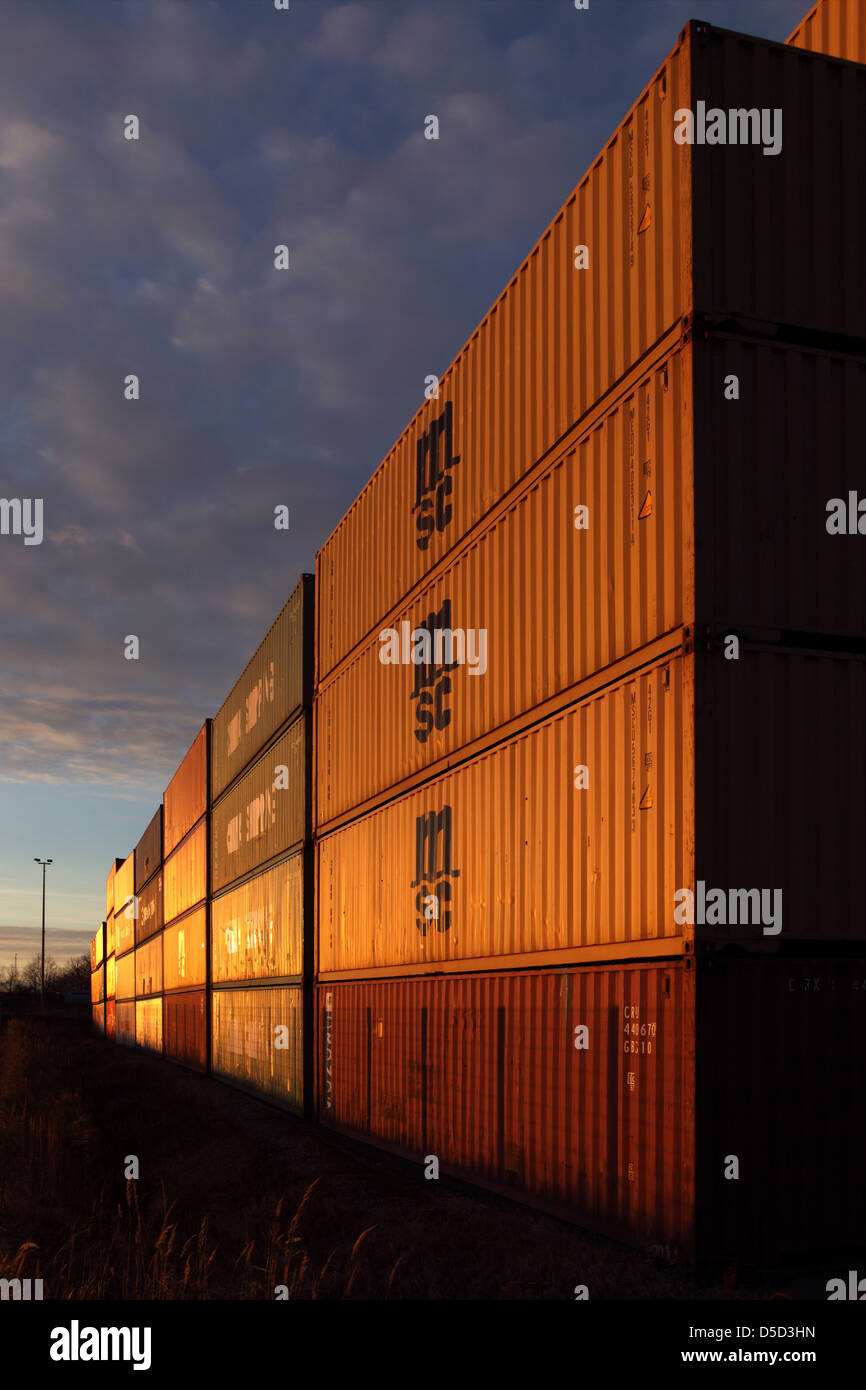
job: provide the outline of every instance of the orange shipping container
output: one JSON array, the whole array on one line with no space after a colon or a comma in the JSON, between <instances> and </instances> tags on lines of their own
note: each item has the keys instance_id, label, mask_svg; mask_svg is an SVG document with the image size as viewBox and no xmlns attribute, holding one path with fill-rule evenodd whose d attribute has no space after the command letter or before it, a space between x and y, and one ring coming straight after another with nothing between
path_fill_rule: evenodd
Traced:
<instances>
[{"instance_id":1,"label":"orange shipping container","mask_svg":"<svg viewBox=\"0 0 866 1390\"><path fill-rule=\"evenodd\" d=\"M161 994L163 987L163 944L161 936L157 936L135 950L135 993L137 997Z\"/></svg>"},{"instance_id":2,"label":"orange shipping container","mask_svg":"<svg viewBox=\"0 0 866 1390\"><path fill-rule=\"evenodd\" d=\"M268 861L302 843L308 831L307 760L307 715L301 715L212 809L212 885L215 892L234 880L265 865Z\"/></svg>"},{"instance_id":3,"label":"orange shipping container","mask_svg":"<svg viewBox=\"0 0 866 1390\"><path fill-rule=\"evenodd\" d=\"M162 997L135 1002L135 1039L136 1045L147 1050L161 1053L163 1049L163 1002Z\"/></svg>"},{"instance_id":4,"label":"orange shipping container","mask_svg":"<svg viewBox=\"0 0 866 1390\"><path fill-rule=\"evenodd\" d=\"M181 763L165 792L164 805L163 853L165 859L204 814L207 807L208 726L211 721L206 721Z\"/></svg>"},{"instance_id":5,"label":"orange shipping container","mask_svg":"<svg viewBox=\"0 0 866 1390\"><path fill-rule=\"evenodd\" d=\"M788 39L788 44L861 64L866 64L866 5L863 0L820 0L810 10Z\"/></svg>"},{"instance_id":6,"label":"orange shipping container","mask_svg":"<svg viewBox=\"0 0 866 1390\"><path fill-rule=\"evenodd\" d=\"M163 882L162 872L157 872L148 884L144 885L137 894L138 903L137 908L138 915L135 924L135 939L137 945L163 928L164 921Z\"/></svg>"},{"instance_id":7,"label":"orange shipping container","mask_svg":"<svg viewBox=\"0 0 866 1390\"><path fill-rule=\"evenodd\" d=\"M212 798L216 799L234 778L250 763L282 725L309 702L311 693L313 601L313 575L304 575L279 614L213 721L211 761L212 767Z\"/></svg>"},{"instance_id":8,"label":"orange shipping container","mask_svg":"<svg viewBox=\"0 0 866 1390\"><path fill-rule=\"evenodd\" d=\"M481 1182L683 1264L725 1257L773 1264L803 1248L857 1246L866 1222L866 1202L856 1148L843 1139L856 1131L865 1073L866 959L717 957L539 972L339 983L317 989L318 1119L330 1126L412 1157L420 1164L435 1153L442 1173ZM819 1134L844 1137L829 1144L801 1144L804 1112ZM726 1181L723 1157L735 1152L742 1165L742 1183ZM838 1058L845 1056L854 1070L840 1085Z\"/></svg>"},{"instance_id":9,"label":"orange shipping container","mask_svg":"<svg viewBox=\"0 0 866 1390\"><path fill-rule=\"evenodd\" d=\"M166 996L164 1000L163 1027L164 1052L166 1056L201 1071L206 1070L206 1035L207 1007L205 990L197 990L192 992Z\"/></svg>"},{"instance_id":10,"label":"orange shipping container","mask_svg":"<svg viewBox=\"0 0 866 1390\"><path fill-rule=\"evenodd\" d=\"M116 959L114 955L107 957L106 968L106 976L105 989L107 998L114 998L116 994Z\"/></svg>"},{"instance_id":11,"label":"orange shipping container","mask_svg":"<svg viewBox=\"0 0 866 1390\"><path fill-rule=\"evenodd\" d=\"M131 950L135 943L135 904L132 900L127 906L121 909L115 918L116 954L120 956Z\"/></svg>"},{"instance_id":12,"label":"orange shipping container","mask_svg":"<svg viewBox=\"0 0 866 1390\"><path fill-rule=\"evenodd\" d=\"M162 863L163 808L160 804L134 851L135 869L135 892L140 892L145 883L149 881Z\"/></svg>"},{"instance_id":13,"label":"orange shipping container","mask_svg":"<svg viewBox=\"0 0 866 1390\"><path fill-rule=\"evenodd\" d=\"M207 821L204 817L201 822L177 850L172 853L165 861L163 877L164 895L164 920L167 924L204 899L207 892Z\"/></svg>"},{"instance_id":14,"label":"orange shipping container","mask_svg":"<svg viewBox=\"0 0 866 1390\"><path fill-rule=\"evenodd\" d=\"M135 1045L135 1012L136 1006L134 1001L126 1003L118 1001L116 1005L116 1042L121 1045Z\"/></svg>"},{"instance_id":15,"label":"orange shipping container","mask_svg":"<svg viewBox=\"0 0 866 1390\"><path fill-rule=\"evenodd\" d=\"M165 930L163 934L163 990L188 989L206 983L206 908L201 906Z\"/></svg>"},{"instance_id":16,"label":"orange shipping container","mask_svg":"<svg viewBox=\"0 0 866 1390\"><path fill-rule=\"evenodd\" d=\"M116 995L119 1000L133 1000L136 992L135 987L136 974L135 965L135 951L131 951L116 960Z\"/></svg>"},{"instance_id":17,"label":"orange shipping container","mask_svg":"<svg viewBox=\"0 0 866 1390\"><path fill-rule=\"evenodd\" d=\"M122 867L123 860L117 859L113 863L106 880L106 904L107 916L115 911L115 878L117 869Z\"/></svg>"},{"instance_id":18,"label":"orange shipping container","mask_svg":"<svg viewBox=\"0 0 866 1390\"><path fill-rule=\"evenodd\" d=\"M214 984L231 981L300 976L303 970L304 890L304 853L298 853L240 886L213 899L211 904L212 976Z\"/></svg>"},{"instance_id":19,"label":"orange shipping container","mask_svg":"<svg viewBox=\"0 0 866 1390\"><path fill-rule=\"evenodd\" d=\"M98 928L94 936L91 963L92 969L97 968L104 960L105 924L103 921Z\"/></svg>"},{"instance_id":20,"label":"orange shipping container","mask_svg":"<svg viewBox=\"0 0 866 1390\"><path fill-rule=\"evenodd\" d=\"M798 326L811 332L866 337L866 278L859 272L866 233L866 191L850 172L859 167L860 132L866 125L866 72L815 54L690 22L664 64L468 343L441 378L438 398L426 401L317 556L317 673L319 681L348 655L428 572L684 317L700 314ZM731 143L706 144L703 115L744 112L744 130L734 115ZM748 113L766 110L773 125L759 141ZM689 135L685 113L692 113L694 144L677 142Z\"/></svg>"},{"instance_id":21,"label":"orange shipping container","mask_svg":"<svg viewBox=\"0 0 866 1390\"><path fill-rule=\"evenodd\" d=\"M106 1001L105 1028L105 1032L107 1037L111 1039L116 1039L116 1002L113 998Z\"/></svg>"},{"instance_id":22,"label":"orange shipping container","mask_svg":"<svg viewBox=\"0 0 866 1390\"><path fill-rule=\"evenodd\" d=\"M213 990L212 1069L214 1074L231 1083L283 1105L299 1114L303 1112L303 1005L302 986Z\"/></svg>"},{"instance_id":23,"label":"orange shipping container","mask_svg":"<svg viewBox=\"0 0 866 1390\"><path fill-rule=\"evenodd\" d=\"M105 997L105 968L102 964L95 971L91 973L91 1002L95 1004L103 1001Z\"/></svg>"},{"instance_id":24,"label":"orange shipping container","mask_svg":"<svg viewBox=\"0 0 866 1390\"><path fill-rule=\"evenodd\" d=\"M114 915L117 920L134 895L134 851L117 867L114 886Z\"/></svg>"},{"instance_id":25,"label":"orange shipping container","mask_svg":"<svg viewBox=\"0 0 866 1390\"><path fill-rule=\"evenodd\" d=\"M104 925L105 929L105 955L109 956L115 953L116 945L116 938L114 917L112 912L107 919Z\"/></svg>"}]
</instances>

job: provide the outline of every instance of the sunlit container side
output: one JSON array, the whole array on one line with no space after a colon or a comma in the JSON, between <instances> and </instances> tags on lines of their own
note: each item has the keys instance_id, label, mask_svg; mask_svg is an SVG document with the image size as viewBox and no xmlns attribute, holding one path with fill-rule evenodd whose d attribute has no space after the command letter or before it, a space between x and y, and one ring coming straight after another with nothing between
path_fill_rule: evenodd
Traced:
<instances>
[{"instance_id":1,"label":"sunlit container side","mask_svg":"<svg viewBox=\"0 0 866 1390\"><path fill-rule=\"evenodd\" d=\"M113 911L108 917L104 925L105 929L105 953L108 957L116 952L116 932Z\"/></svg>"},{"instance_id":2,"label":"sunlit container side","mask_svg":"<svg viewBox=\"0 0 866 1390\"><path fill-rule=\"evenodd\" d=\"M116 959L113 954L107 958L106 965L106 972L105 989L106 997L110 999L116 997Z\"/></svg>"},{"instance_id":3,"label":"sunlit container side","mask_svg":"<svg viewBox=\"0 0 866 1390\"><path fill-rule=\"evenodd\" d=\"M118 1000L116 1006L116 1043L131 1046L135 1044L135 1001L122 1002Z\"/></svg>"},{"instance_id":4,"label":"sunlit container side","mask_svg":"<svg viewBox=\"0 0 866 1390\"><path fill-rule=\"evenodd\" d=\"M177 850L167 857L163 870L164 920L166 925L206 898L207 890L207 818L202 818L201 822L187 837Z\"/></svg>"},{"instance_id":5,"label":"sunlit container side","mask_svg":"<svg viewBox=\"0 0 866 1390\"><path fill-rule=\"evenodd\" d=\"M692 717L692 671L689 661L674 654L636 675L593 692L563 712L318 841L318 967L320 974L398 967L420 969L509 957L512 965L570 964L577 949L602 948L606 955L642 952L685 933L673 920L674 892L693 876L692 843L693 766L688 744Z\"/></svg>"},{"instance_id":6,"label":"sunlit container side","mask_svg":"<svg viewBox=\"0 0 866 1390\"><path fill-rule=\"evenodd\" d=\"M97 967L103 962L105 954L104 946L105 944L105 923L103 922L98 927L94 937L94 966Z\"/></svg>"},{"instance_id":7,"label":"sunlit container side","mask_svg":"<svg viewBox=\"0 0 866 1390\"><path fill-rule=\"evenodd\" d=\"M116 953L119 957L132 949L135 944L136 920L135 916L136 904L133 896L126 906L121 908L115 918Z\"/></svg>"},{"instance_id":8,"label":"sunlit container side","mask_svg":"<svg viewBox=\"0 0 866 1390\"><path fill-rule=\"evenodd\" d=\"M862 0L820 0L809 11L787 40L789 45L814 51L861 64L866 63L866 6Z\"/></svg>"},{"instance_id":9,"label":"sunlit container side","mask_svg":"<svg viewBox=\"0 0 866 1390\"><path fill-rule=\"evenodd\" d=\"M113 913L115 909L115 879L117 869L122 867L124 861L121 859L116 859L113 863L106 880L106 906L107 916Z\"/></svg>"},{"instance_id":10,"label":"sunlit container side","mask_svg":"<svg viewBox=\"0 0 866 1390\"><path fill-rule=\"evenodd\" d=\"M669 354L649 372L634 373L630 388L581 437L452 557L433 579L318 688L316 722L319 826L405 779L693 619L692 446L692 355L690 346ZM430 644L429 663L411 661L414 633ZM442 633L456 633L451 656Z\"/></svg>"},{"instance_id":11,"label":"sunlit container side","mask_svg":"<svg viewBox=\"0 0 866 1390\"><path fill-rule=\"evenodd\" d=\"M116 995L118 1000L134 1000L136 991L135 986L136 977L135 962L136 954L133 950L116 960Z\"/></svg>"},{"instance_id":12,"label":"sunlit container side","mask_svg":"<svg viewBox=\"0 0 866 1390\"><path fill-rule=\"evenodd\" d=\"M97 969L97 936L95 934L90 943L90 963L91 975Z\"/></svg>"},{"instance_id":13,"label":"sunlit container side","mask_svg":"<svg viewBox=\"0 0 866 1390\"><path fill-rule=\"evenodd\" d=\"M154 877L137 892L137 918L135 922L135 941L139 944L162 929L164 922L163 873L158 870Z\"/></svg>"},{"instance_id":14,"label":"sunlit container side","mask_svg":"<svg viewBox=\"0 0 866 1390\"><path fill-rule=\"evenodd\" d=\"M105 1007L104 1003L92 1004L92 1017L93 1031L99 1035L104 1036L105 1032Z\"/></svg>"},{"instance_id":15,"label":"sunlit container side","mask_svg":"<svg viewBox=\"0 0 866 1390\"><path fill-rule=\"evenodd\" d=\"M342 983L318 988L319 1119L325 1124L418 1158L435 1153L442 1173L472 1179L577 1217L582 1223L646 1247L653 1243L689 1246L691 1232L693 1123L689 1043L693 1024L693 972L677 960L659 964L560 971Z\"/></svg>"},{"instance_id":16,"label":"sunlit container side","mask_svg":"<svg viewBox=\"0 0 866 1390\"><path fill-rule=\"evenodd\" d=\"M165 792L163 807L163 854L165 859L196 823L205 813L207 805L208 729L210 721L206 721L181 763Z\"/></svg>"},{"instance_id":17,"label":"sunlit container side","mask_svg":"<svg viewBox=\"0 0 866 1390\"><path fill-rule=\"evenodd\" d=\"M135 891L134 882L134 850L121 865L117 866L114 885L114 914L116 919L120 916L129 902L134 896Z\"/></svg>"},{"instance_id":18,"label":"sunlit container side","mask_svg":"<svg viewBox=\"0 0 866 1390\"><path fill-rule=\"evenodd\" d=\"M106 1001L105 1028L106 1037L113 1040L116 1039L116 1000L112 998Z\"/></svg>"},{"instance_id":19,"label":"sunlit container side","mask_svg":"<svg viewBox=\"0 0 866 1390\"><path fill-rule=\"evenodd\" d=\"M188 990L206 984L206 910L204 906L194 910L166 929L162 936L163 950L163 987L165 991L184 989Z\"/></svg>"},{"instance_id":20,"label":"sunlit container side","mask_svg":"<svg viewBox=\"0 0 866 1390\"><path fill-rule=\"evenodd\" d=\"M95 971L91 973L91 1001L93 1004L100 1003L105 999L105 970L104 965L100 965Z\"/></svg>"},{"instance_id":21,"label":"sunlit container side","mask_svg":"<svg viewBox=\"0 0 866 1390\"><path fill-rule=\"evenodd\" d=\"M137 1046L153 1052L161 1053L163 1049L163 1001L161 997L135 1002L135 1042Z\"/></svg>"},{"instance_id":22,"label":"sunlit container side","mask_svg":"<svg viewBox=\"0 0 866 1390\"><path fill-rule=\"evenodd\" d=\"M866 825L863 772L866 767L866 657L817 649L741 646L738 660L726 659L724 629L696 659L695 682L696 729L695 881L682 885L695 891L694 916L699 917L699 882L704 883L705 923L694 927L695 937L704 941L866 941L866 916L859 910Z\"/></svg>"},{"instance_id":23,"label":"sunlit container side","mask_svg":"<svg viewBox=\"0 0 866 1390\"><path fill-rule=\"evenodd\" d=\"M176 994L164 997L163 1031L164 1055L203 1072L206 1068L206 1022L207 1014L206 991L202 989L187 993Z\"/></svg>"},{"instance_id":24,"label":"sunlit container side","mask_svg":"<svg viewBox=\"0 0 866 1390\"><path fill-rule=\"evenodd\" d=\"M302 1049L303 1015L302 986L214 989L212 996L212 1073L223 1079L301 1114L303 1110L303 1060Z\"/></svg>"},{"instance_id":25,"label":"sunlit container side","mask_svg":"<svg viewBox=\"0 0 866 1390\"><path fill-rule=\"evenodd\" d=\"M859 165L860 132L866 125L866 70L816 54L690 22L669 57L452 366L441 376L438 398L426 401L317 556L317 677L319 682L359 644L446 553L683 317L695 314L791 326L810 334L866 336L866 278L859 272L866 233L866 185L850 175ZM734 112L730 142L706 144L704 115ZM766 140L752 122L764 110L768 117ZM688 137L687 112L694 118L693 144L677 142Z\"/></svg>"},{"instance_id":26,"label":"sunlit container side","mask_svg":"<svg viewBox=\"0 0 866 1390\"><path fill-rule=\"evenodd\" d=\"M135 890L137 894L153 876L162 863L163 816L163 808L161 803L134 851L134 864Z\"/></svg>"},{"instance_id":27,"label":"sunlit container side","mask_svg":"<svg viewBox=\"0 0 866 1390\"><path fill-rule=\"evenodd\" d=\"M135 950L135 990L136 998L162 993L163 985L163 944L161 936L157 936Z\"/></svg>"},{"instance_id":28,"label":"sunlit container side","mask_svg":"<svg viewBox=\"0 0 866 1390\"><path fill-rule=\"evenodd\" d=\"M311 698L313 615L313 575L304 575L285 604L213 721L211 758L212 778L211 796L215 799L261 750L282 725L301 709Z\"/></svg>"},{"instance_id":29,"label":"sunlit container side","mask_svg":"<svg viewBox=\"0 0 866 1390\"><path fill-rule=\"evenodd\" d=\"M212 978L215 985L232 981L301 976L303 968L304 895L304 855L300 852L233 889L213 899L211 903Z\"/></svg>"},{"instance_id":30,"label":"sunlit container side","mask_svg":"<svg viewBox=\"0 0 866 1390\"><path fill-rule=\"evenodd\" d=\"M307 743L309 719L302 714L214 806L212 812L212 888L214 893L236 879L265 865L268 861L303 842L307 825Z\"/></svg>"}]
</instances>

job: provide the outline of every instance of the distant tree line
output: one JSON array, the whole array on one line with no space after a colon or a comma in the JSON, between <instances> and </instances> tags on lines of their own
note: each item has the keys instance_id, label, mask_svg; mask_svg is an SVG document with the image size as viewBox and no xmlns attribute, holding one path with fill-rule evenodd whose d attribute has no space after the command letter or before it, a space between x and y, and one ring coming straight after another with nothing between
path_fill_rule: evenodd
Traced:
<instances>
[{"instance_id":1,"label":"distant tree line","mask_svg":"<svg viewBox=\"0 0 866 1390\"><path fill-rule=\"evenodd\" d=\"M90 984L90 954L82 954L60 965L53 957L45 956L45 993L60 994L75 990L87 992L89 998ZM39 994L41 986L41 954L37 953L23 965L0 967L0 993Z\"/></svg>"}]
</instances>

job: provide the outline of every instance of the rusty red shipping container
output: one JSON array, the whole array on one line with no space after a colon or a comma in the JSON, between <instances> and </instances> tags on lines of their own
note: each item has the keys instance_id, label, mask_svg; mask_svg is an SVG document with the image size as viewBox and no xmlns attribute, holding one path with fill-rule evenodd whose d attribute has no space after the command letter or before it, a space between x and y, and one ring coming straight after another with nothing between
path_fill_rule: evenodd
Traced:
<instances>
[{"instance_id":1,"label":"rusty red shipping container","mask_svg":"<svg viewBox=\"0 0 866 1390\"><path fill-rule=\"evenodd\" d=\"M111 1039L116 1039L116 1000L112 998L106 1001L105 1030L106 1036Z\"/></svg>"},{"instance_id":2,"label":"rusty red shipping container","mask_svg":"<svg viewBox=\"0 0 866 1390\"><path fill-rule=\"evenodd\" d=\"M137 916L134 920L135 943L139 944L160 930L164 924L163 873L158 870L151 880L137 891Z\"/></svg>"},{"instance_id":3,"label":"rusty red shipping container","mask_svg":"<svg viewBox=\"0 0 866 1390\"><path fill-rule=\"evenodd\" d=\"M137 894L153 876L162 863L163 817L163 808L161 803L134 850L134 870L135 890Z\"/></svg>"},{"instance_id":4,"label":"rusty red shipping container","mask_svg":"<svg viewBox=\"0 0 866 1390\"><path fill-rule=\"evenodd\" d=\"M209 728L211 721L206 720L165 791L163 806L163 855L166 860L171 852L207 810L207 793Z\"/></svg>"},{"instance_id":5,"label":"rusty red shipping container","mask_svg":"<svg viewBox=\"0 0 866 1390\"><path fill-rule=\"evenodd\" d=\"M121 1045L133 1046L135 1042L135 1001L123 1002L118 1000L116 1004L116 1042Z\"/></svg>"},{"instance_id":6,"label":"rusty red shipping container","mask_svg":"<svg viewBox=\"0 0 866 1390\"><path fill-rule=\"evenodd\" d=\"M317 556L317 674L320 681L363 640L416 584L679 322L695 315L752 324L796 325L798 332L866 338L866 278L860 274L861 249L866 239L866 187L849 172L858 167L860 131L866 126L866 70L818 54L689 22L669 57L440 383L438 397L425 403ZM745 112L730 144L704 143L703 114ZM767 111L773 126L756 141L750 112ZM689 134L683 112L692 113L694 144L676 142ZM587 268L576 269L575 248L586 246Z\"/></svg>"},{"instance_id":7,"label":"rusty red shipping container","mask_svg":"<svg viewBox=\"0 0 866 1390\"><path fill-rule=\"evenodd\" d=\"M163 1042L165 1055L197 1070L206 1071L206 1026L207 1018L206 991L202 989L187 993L177 994L164 997Z\"/></svg>"},{"instance_id":8,"label":"rusty red shipping container","mask_svg":"<svg viewBox=\"0 0 866 1390\"><path fill-rule=\"evenodd\" d=\"M442 1172L482 1183L684 1264L737 1256L749 1261L792 1254L817 1244L847 1246L861 1239L866 1208L854 1145L862 1083L866 1078L866 962L780 956L762 959L717 957L544 972L339 983L317 989L318 1118L325 1124L423 1161L435 1154ZM741 1182L725 1181L725 1155L740 1155ZM802 1114L830 1143L802 1143ZM842 1076L841 1057L852 1060L853 1074Z\"/></svg>"},{"instance_id":9,"label":"rusty red shipping container","mask_svg":"<svg viewBox=\"0 0 866 1390\"><path fill-rule=\"evenodd\" d=\"M216 892L235 880L264 866L271 860L302 843L309 833L308 758L309 716L305 714L297 719L233 785L212 808L211 852L212 888Z\"/></svg>"},{"instance_id":10,"label":"rusty red shipping container","mask_svg":"<svg viewBox=\"0 0 866 1390\"><path fill-rule=\"evenodd\" d=\"M312 693L313 575L303 575L213 721L211 756L212 779L211 796L215 800L238 774L255 758L277 731L310 702Z\"/></svg>"},{"instance_id":11,"label":"rusty red shipping container","mask_svg":"<svg viewBox=\"0 0 866 1390\"><path fill-rule=\"evenodd\" d=\"M866 63L866 7L863 0L820 0L809 11L787 40L788 44L861 64Z\"/></svg>"}]
</instances>

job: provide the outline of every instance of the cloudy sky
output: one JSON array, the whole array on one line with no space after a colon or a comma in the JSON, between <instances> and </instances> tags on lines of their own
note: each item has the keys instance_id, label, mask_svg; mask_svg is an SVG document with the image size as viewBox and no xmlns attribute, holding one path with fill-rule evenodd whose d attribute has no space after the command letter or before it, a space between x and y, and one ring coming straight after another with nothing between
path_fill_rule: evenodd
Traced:
<instances>
[{"instance_id":1,"label":"cloudy sky","mask_svg":"<svg viewBox=\"0 0 866 1390\"><path fill-rule=\"evenodd\" d=\"M443 372L692 17L783 40L808 8L806 0L594 0L580 13L570 0L292 0L288 13L257 0L0 0L0 497L44 498L44 542L0 535L0 964L31 955L38 942L42 878L32 858L49 856L49 950L59 958L84 948L103 913L107 864L134 846L204 717L214 712L303 570L420 403L425 375ZM290 271L274 270L273 247L290 246ZM139 375L141 400L124 400L124 377ZM272 527L278 504L291 508L288 534ZM140 661L123 659L125 635L140 638ZM439 142L422 138L428 112L440 119ZM140 118L140 140L122 138L128 114Z\"/></svg>"}]
</instances>

